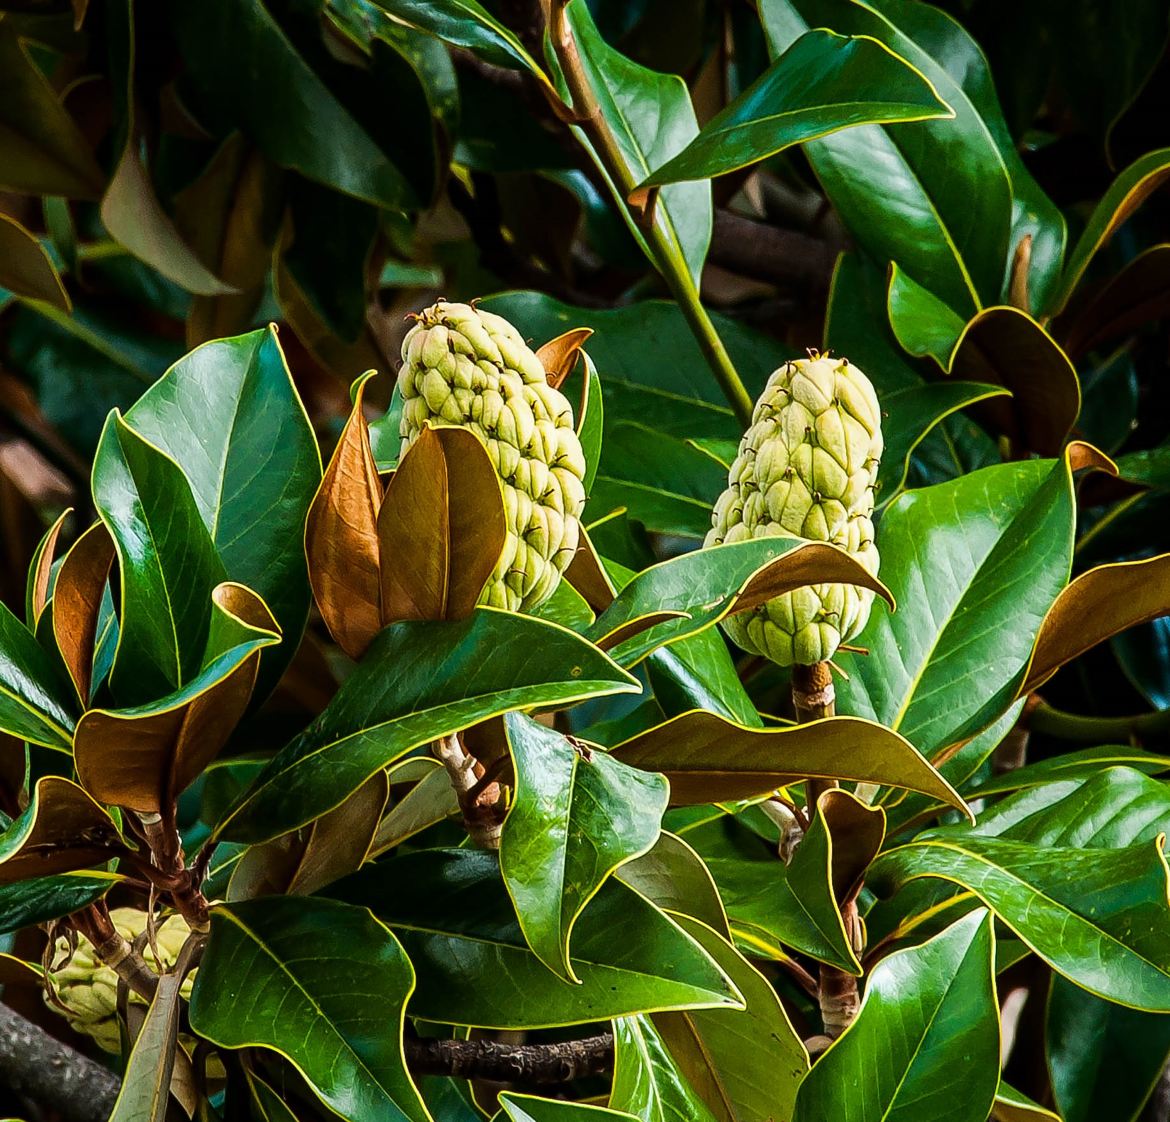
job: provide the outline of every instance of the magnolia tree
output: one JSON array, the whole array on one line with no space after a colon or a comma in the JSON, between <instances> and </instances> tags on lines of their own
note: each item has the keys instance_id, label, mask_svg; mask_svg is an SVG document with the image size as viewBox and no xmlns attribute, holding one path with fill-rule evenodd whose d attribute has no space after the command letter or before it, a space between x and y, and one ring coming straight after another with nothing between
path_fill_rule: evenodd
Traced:
<instances>
[{"instance_id":1,"label":"magnolia tree","mask_svg":"<svg viewBox=\"0 0 1170 1122\"><path fill-rule=\"evenodd\" d=\"M1141 0L1097 59L1084 37L1100 15L1039 6L1011 18L1048 46L1046 90L1024 81L1003 41L984 35L993 62L951 16L916 0L682 4L670 35L652 4L204 0L136 11L130 1L0 6L5 574L0 608L0 1084L30 1118L113 1122L1083 1122L1163 1117L1158 1083L1170 1052L1170 542L1164 328L1170 302L1155 189L1170 174L1170 150L1131 152L1166 39L1167 12ZM1070 136L1102 164L1136 157L1072 215L1044 187ZM982 35L994 7L963 5Z\"/></svg>"}]
</instances>

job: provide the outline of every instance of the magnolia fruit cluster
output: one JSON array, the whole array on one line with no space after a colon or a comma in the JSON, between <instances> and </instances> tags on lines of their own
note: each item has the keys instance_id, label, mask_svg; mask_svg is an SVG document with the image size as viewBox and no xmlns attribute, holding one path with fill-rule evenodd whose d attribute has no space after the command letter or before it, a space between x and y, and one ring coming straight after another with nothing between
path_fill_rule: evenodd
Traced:
<instances>
[{"instance_id":1,"label":"magnolia fruit cluster","mask_svg":"<svg viewBox=\"0 0 1170 1122\"><path fill-rule=\"evenodd\" d=\"M578 546L580 515L584 505L585 463L568 399L548 383L542 363L507 319L465 304L441 301L423 312L404 340L398 383L403 401L400 433L403 453L428 424L465 426L483 441L501 479L507 522L507 543L482 597L483 603L515 611L534 607L551 595Z\"/></svg>"},{"instance_id":2,"label":"magnolia fruit cluster","mask_svg":"<svg viewBox=\"0 0 1170 1122\"><path fill-rule=\"evenodd\" d=\"M48 974L49 985L65 1010L49 1001L50 1007L64 1013L73 1029L92 1037L106 1052L120 1052L120 1034L116 1014L119 977L112 968L97 960L93 945L83 936L79 936L76 950L60 969ZM191 930L182 916L174 915L157 926L156 939L161 965L147 941L141 952L146 963L157 972L173 967ZM118 908L109 913L116 930L131 944L146 930L147 914L135 908ZM65 937L59 937L54 948L54 961L64 961L68 955L68 942ZM184 999L189 998L195 975L194 971L184 979L180 993ZM130 991L129 1001L142 1005L147 1004L142 997Z\"/></svg>"},{"instance_id":3,"label":"magnolia fruit cluster","mask_svg":"<svg viewBox=\"0 0 1170 1122\"><path fill-rule=\"evenodd\" d=\"M775 535L796 537L839 545L855 557L871 574L877 574L879 560L873 530L874 485L883 445L878 401L868 378L846 360L815 354L785 364L769 377L729 473L729 485L716 504L706 545L741 541ZM851 585L831 583L797 589L725 620L725 629L739 646L784 665L809 665L832 657L838 647L861 631L868 619L874 592Z\"/></svg>"}]
</instances>

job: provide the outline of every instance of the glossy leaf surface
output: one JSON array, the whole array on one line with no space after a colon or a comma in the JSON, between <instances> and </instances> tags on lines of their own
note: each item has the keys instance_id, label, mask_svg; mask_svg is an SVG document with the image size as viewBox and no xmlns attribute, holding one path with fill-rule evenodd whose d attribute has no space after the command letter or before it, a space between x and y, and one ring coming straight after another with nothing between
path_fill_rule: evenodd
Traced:
<instances>
[{"instance_id":1,"label":"glossy leaf surface","mask_svg":"<svg viewBox=\"0 0 1170 1122\"><path fill-rule=\"evenodd\" d=\"M500 837L500 867L524 934L533 951L551 970L572 982L571 933L581 912L612 872L629 860L648 851L658 838L661 817L667 805L668 787L663 777L624 765L604 752L574 741L518 713L504 717L515 775L515 795Z\"/></svg>"},{"instance_id":2,"label":"glossy leaf surface","mask_svg":"<svg viewBox=\"0 0 1170 1122\"><path fill-rule=\"evenodd\" d=\"M262 1047L289 1058L323 1102L348 1122L384 1122L389 1119L430 1122L406 1067L401 1040L405 1006L414 986L414 972L395 936L365 910L329 900L273 897L213 909L211 937L197 976L189 1010L193 1029L223 1048ZM354 973L362 977L361 994L353 992Z\"/></svg>"}]
</instances>

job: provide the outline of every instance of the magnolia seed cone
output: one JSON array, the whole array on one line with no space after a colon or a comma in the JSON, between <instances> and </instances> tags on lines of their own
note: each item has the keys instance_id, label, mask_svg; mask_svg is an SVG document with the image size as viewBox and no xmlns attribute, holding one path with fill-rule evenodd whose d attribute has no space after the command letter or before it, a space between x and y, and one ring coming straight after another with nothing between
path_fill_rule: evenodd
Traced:
<instances>
[{"instance_id":1,"label":"magnolia seed cone","mask_svg":"<svg viewBox=\"0 0 1170 1122\"><path fill-rule=\"evenodd\" d=\"M873 530L874 485L883 446L878 398L863 372L845 360L812 353L809 358L786 363L769 377L729 473L729 485L716 503L706 545L780 535L836 544L851 554L876 577L879 561ZM782 665L809 665L831 658L839 645L857 635L867 622L875 593L852 585L830 583L797 589L723 621L726 631L739 646Z\"/></svg>"},{"instance_id":2,"label":"magnolia seed cone","mask_svg":"<svg viewBox=\"0 0 1170 1122\"><path fill-rule=\"evenodd\" d=\"M585 462L568 399L549 384L541 362L513 325L500 316L461 303L440 302L424 311L404 339L398 383L404 403L400 430L404 453L427 423L465 426L482 439L501 479L507 523L507 543L484 592L480 602L514 611L533 607L550 597L577 548L584 493Z\"/></svg>"},{"instance_id":3,"label":"magnolia seed cone","mask_svg":"<svg viewBox=\"0 0 1170 1122\"><path fill-rule=\"evenodd\" d=\"M61 968L48 974L48 981L57 997L68 1012L64 1014L73 1029L93 1038L103 1050L113 1053L120 1052L120 1033L116 1015L118 979L116 972L96 958L93 945L83 936L79 936L76 951ZM182 916L174 915L157 926L156 940L161 962L156 959L148 941L142 951L143 960L156 972L173 967L191 930ZM134 908L120 908L111 911L110 916L116 930L131 943L146 930L147 913ZM68 940L59 936L54 949L54 961L65 961L68 954ZM192 971L184 980L180 993L184 999L189 998L196 971ZM145 1006L145 1000L131 990L129 1002ZM50 1008L62 1013L61 1008L49 1002Z\"/></svg>"}]
</instances>

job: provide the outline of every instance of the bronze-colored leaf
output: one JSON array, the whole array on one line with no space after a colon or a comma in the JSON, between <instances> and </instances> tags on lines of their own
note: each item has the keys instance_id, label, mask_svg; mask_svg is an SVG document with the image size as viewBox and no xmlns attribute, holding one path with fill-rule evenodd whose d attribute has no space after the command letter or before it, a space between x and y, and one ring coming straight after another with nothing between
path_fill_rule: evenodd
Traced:
<instances>
[{"instance_id":1,"label":"bronze-colored leaf","mask_svg":"<svg viewBox=\"0 0 1170 1122\"><path fill-rule=\"evenodd\" d=\"M886 816L882 808L868 805L849 792L835 787L820 796L817 809L827 828L832 843L830 851L830 875L835 898L839 906L843 906L854 898L860 889L866 871L879 852L885 835Z\"/></svg>"},{"instance_id":2,"label":"bronze-colored leaf","mask_svg":"<svg viewBox=\"0 0 1170 1122\"><path fill-rule=\"evenodd\" d=\"M1096 645L1129 628L1170 614L1170 553L1152 558L1100 566L1083 573L1063 589L1047 613L1038 634L1026 680L1020 691L1021 696L1039 689L1063 666Z\"/></svg>"},{"instance_id":3,"label":"bronze-colored leaf","mask_svg":"<svg viewBox=\"0 0 1170 1122\"><path fill-rule=\"evenodd\" d=\"M616 591L585 528L581 526L579 547L564 574L565 578L582 597L593 611L599 614L609 607L616 595Z\"/></svg>"},{"instance_id":4,"label":"bronze-colored leaf","mask_svg":"<svg viewBox=\"0 0 1170 1122\"><path fill-rule=\"evenodd\" d=\"M220 584L212 594L215 607L203 670L180 690L157 702L119 711L91 709L79 720L73 741L78 775L86 789L103 801L144 813L168 813L175 799L217 755L247 708L255 681L261 649L279 640L279 630L266 604L254 593L240 584Z\"/></svg>"},{"instance_id":5,"label":"bronze-colored leaf","mask_svg":"<svg viewBox=\"0 0 1170 1122\"><path fill-rule=\"evenodd\" d=\"M57 542L65 519L71 512L72 508L67 508L57 519L45 534L34 556L29 576L28 595L28 624L35 631L36 625L45 609Z\"/></svg>"},{"instance_id":6,"label":"bronze-colored leaf","mask_svg":"<svg viewBox=\"0 0 1170 1122\"><path fill-rule=\"evenodd\" d=\"M46 776L37 783L30 806L0 837L0 884L8 884L27 879L71 872L104 863L129 851L107 811L78 785L62 777Z\"/></svg>"},{"instance_id":7,"label":"bronze-colored leaf","mask_svg":"<svg viewBox=\"0 0 1170 1122\"><path fill-rule=\"evenodd\" d=\"M535 352L545 371L548 383L555 388L560 388L573 370L583 345L593 333L593 328L584 327L571 330L545 343Z\"/></svg>"},{"instance_id":8,"label":"bronze-colored leaf","mask_svg":"<svg viewBox=\"0 0 1170 1122\"><path fill-rule=\"evenodd\" d=\"M381 628L378 523L383 491L370 443L368 427L363 411L363 389L374 371L367 372L355 387L353 408L309 511L306 526L306 549L311 586L325 624L341 648L352 657L358 659Z\"/></svg>"},{"instance_id":9,"label":"bronze-colored leaf","mask_svg":"<svg viewBox=\"0 0 1170 1122\"><path fill-rule=\"evenodd\" d=\"M56 642L82 704L87 705L91 690L93 662L102 597L115 553L113 542L104 524L98 521L76 541L63 560L56 578L53 600L53 629Z\"/></svg>"},{"instance_id":10,"label":"bronze-colored leaf","mask_svg":"<svg viewBox=\"0 0 1170 1122\"><path fill-rule=\"evenodd\" d=\"M846 583L871 590L887 602L893 611L896 607L894 597L887 587L842 548L824 543L809 542L777 558L754 574L740 591L728 614L750 610L775 597L805 586L827 582Z\"/></svg>"},{"instance_id":11,"label":"bronze-colored leaf","mask_svg":"<svg viewBox=\"0 0 1170 1122\"><path fill-rule=\"evenodd\" d=\"M1005 386L1013 396L990 399L976 407L997 431L1007 436L1016 448L1049 456L1057 456L1080 411L1081 397L1076 370L1058 345L1033 318L1016 308L1002 306L983 309L967 324L954 350L950 373L960 379Z\"/></svg>"},{"instance_id":12,"label":"bronze-colored leaf","mask_svg":"<svg viewBox=\"0 0 1170 1122\"><path fill-rule=\"evenodd\" d=\"M238 862L229 882L227 897L231 901L249 899L264 895L308 895L361 867L368 855L389 796L389 780L385 771L379 770L340 805L309 825L260 845L249 847Z\"/></svg>"},{"instance_id":13,"label":"bronze-colored leaf","mask_svg":"<svg viewBox=\"0 0 1170 1122\"><path fill-rule=\"evenodd\" d=\"M969 814L963 799L914 747L898 733L873 722L853 717L835 717L806 724L767 729L748 728L706 711L692 710L658 725L616 746L612 756L631 766L662 772L670 781L672 805L696 805L762 796L805 777L877 783L922 792Z\"/></svg>"},{"instance_id":14,"label":"bronze-colored leaf","mask_svg":"<svg viewBox=\"0 0 1170 1122\"><path fill-rule=\"evenodd\" d=\"M401 460L386 490L377 523L381 563L381 624L402 620L462 619L471 614L497 564L505 544L507 531L503 496L497 474L484 444L468 428L426 427Z\"/></svg>"}]
</instances>

